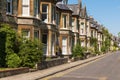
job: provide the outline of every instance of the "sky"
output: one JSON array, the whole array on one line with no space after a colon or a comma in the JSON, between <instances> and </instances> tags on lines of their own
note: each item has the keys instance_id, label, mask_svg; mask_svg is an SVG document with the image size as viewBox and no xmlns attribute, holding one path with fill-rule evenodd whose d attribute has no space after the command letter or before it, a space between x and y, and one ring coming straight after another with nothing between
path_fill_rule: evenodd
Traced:
<instances>
[{"instance_id":1,"label":"sky","mask_svg":"<svg viewBox=\"0 0 120 80\"><path fill-rule=\"evenodd\" d=\"M111 34L112 32L112 34L117 36L118 32L120 32L120 0L82 0L82 6L86 5L87 9L87 11L88 15L93 16L95 20L99 22L99 23L103 25L108 29ZM78 2L78 0L68 0L68 3L71 4L77 4Z\"/></svg>"}]
</instances>

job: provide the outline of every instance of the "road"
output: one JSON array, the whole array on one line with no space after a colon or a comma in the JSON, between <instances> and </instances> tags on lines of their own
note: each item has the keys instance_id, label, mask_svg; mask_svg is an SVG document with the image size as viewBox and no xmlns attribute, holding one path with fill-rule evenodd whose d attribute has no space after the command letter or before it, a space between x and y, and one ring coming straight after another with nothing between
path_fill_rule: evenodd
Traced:
<instances>
[{"instance_id":1,"label":"road","mask_svg":"<svg viewBox=\"0 0 120 80\"><path fill-rule=\"evenodd\" d=\"M101 59L87 65L83 67L79 67L79 68L68 73L63 75L60 77L54 77L48 80L120 80L120 52L115 52L112 54L108 55Z\"/></svg>"}]
</instances>

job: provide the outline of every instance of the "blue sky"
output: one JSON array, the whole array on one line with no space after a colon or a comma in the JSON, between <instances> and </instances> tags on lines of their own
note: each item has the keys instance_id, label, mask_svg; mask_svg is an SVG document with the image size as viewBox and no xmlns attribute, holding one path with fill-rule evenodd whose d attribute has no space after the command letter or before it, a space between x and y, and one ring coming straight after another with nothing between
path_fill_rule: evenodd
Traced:
<instances>
[{"instance_id":1,"label":"blue sky","mask_svg":"<svg viewBox=\"0 0 120 80\"><path fill-rule=\"evenodd\" d=\"M103 24L109 31L110 32L115 35L119 34L117 33L120 32L120 0L82 0L82 4L83 6L86 5L88 14L94 17L96 21L97 20L100 24ZM78 0L69 0L67 1L71 4L78 3Z\"/></svg>"}]
</instances>

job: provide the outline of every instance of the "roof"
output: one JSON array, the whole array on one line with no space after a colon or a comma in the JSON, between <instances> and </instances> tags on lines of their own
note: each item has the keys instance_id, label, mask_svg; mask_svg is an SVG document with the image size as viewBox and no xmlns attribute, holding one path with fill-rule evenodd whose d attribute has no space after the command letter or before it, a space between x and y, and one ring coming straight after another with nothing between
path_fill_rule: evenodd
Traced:
<instances>
[{"instance_id":1,"label":"roof","mask_svg":"<svg viewBox=\"0 0 120 80\"><path fill-rule=\"evenodd\" d=\"M100 24L98 27L98 32L101 32L102 34L102 28Z\"/></svg>"},{"instance_id":2,"label":"roof","mask_svg":"<svg viewBox=\"0 0 120 80\"><path fill-rule=\"evenodd\" d=\"M64 10L73 11L65 4L60 3L62 2L58 2L56 5L59 9Z\"/></svg>"},{"instance_id":3,"label":"roof","mask_svg":"<svg viewBox=\"0 0 120 80\"><path fill-rule=\"evenodd\" d=\"M68 7L73 11L72 15L79 15L79 8L78 4L69 4Z\"/></svg>"}]
</instances>

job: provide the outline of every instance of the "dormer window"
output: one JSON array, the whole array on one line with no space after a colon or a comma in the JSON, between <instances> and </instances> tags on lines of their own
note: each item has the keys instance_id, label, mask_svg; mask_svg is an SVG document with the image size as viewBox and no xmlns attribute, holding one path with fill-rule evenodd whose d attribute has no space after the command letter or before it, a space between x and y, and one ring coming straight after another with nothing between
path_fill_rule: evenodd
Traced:
<instances>
[{"instance_id":1,"label":"dormer window","mask_svg":"<svg viewBox=\"0 0 120 80\"><path fill-rule=\"evenodd\" d=\"M7 0L7 14L12 14L12 0Z\"/></svg>"}]
</instances>

